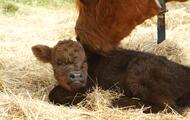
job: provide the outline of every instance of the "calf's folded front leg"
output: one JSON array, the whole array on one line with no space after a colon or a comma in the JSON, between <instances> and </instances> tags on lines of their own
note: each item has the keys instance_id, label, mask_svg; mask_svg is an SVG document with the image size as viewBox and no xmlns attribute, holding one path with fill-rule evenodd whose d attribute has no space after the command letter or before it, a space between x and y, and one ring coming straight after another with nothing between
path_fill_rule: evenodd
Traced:
<instances>
[{"instance_id":1,"label":"calf's folded front leg","mask_svg":"<svg viewBox=\"0 0 190 120\"><path fill-rule=\"evenodd\" d=\"M85 89L82 89L77 92L71 92L66 90L62 87L58 85L59 86L55 86L50 92L49 95L49 100L55 104L62 105L75 105L80 102L86 97L84 93L85 93Z\"/></svg>"}]
</instances>

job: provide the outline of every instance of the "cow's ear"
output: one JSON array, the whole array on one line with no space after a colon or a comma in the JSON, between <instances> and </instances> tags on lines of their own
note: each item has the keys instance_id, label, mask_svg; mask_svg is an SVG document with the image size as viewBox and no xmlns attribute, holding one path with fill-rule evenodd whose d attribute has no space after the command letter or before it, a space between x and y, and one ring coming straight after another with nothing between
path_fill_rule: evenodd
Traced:
<instances>
[{"instance_id":1,"label":"cow's ear","mask_svg":"<svg viewBox=\"0 0 190 120\"><path fill-rule=\"evenodd\" d=\"M36 45L32 47L32 51L36 58L41 61L45 63L47 63L51 61L51 48L47 47L49 46L41 45Z\"/></svg>"}]
</instances>

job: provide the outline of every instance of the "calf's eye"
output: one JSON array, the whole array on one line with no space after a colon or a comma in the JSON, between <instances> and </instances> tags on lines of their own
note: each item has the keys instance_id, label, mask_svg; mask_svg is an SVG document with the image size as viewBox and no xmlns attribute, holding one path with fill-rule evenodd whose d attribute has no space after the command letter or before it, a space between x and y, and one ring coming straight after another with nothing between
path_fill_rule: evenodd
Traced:
<instances>
[{"instance_id":1,"label":"calf's eye","mask_svg":"<svg viewBox=\"0 0 190 120\"><path fill-rule=\"evenodd\" d=\"M57 64L58 66L62 65L66 65L65 64L63 61L59 60L58 59Z\"/></svg>"}]
</instances>

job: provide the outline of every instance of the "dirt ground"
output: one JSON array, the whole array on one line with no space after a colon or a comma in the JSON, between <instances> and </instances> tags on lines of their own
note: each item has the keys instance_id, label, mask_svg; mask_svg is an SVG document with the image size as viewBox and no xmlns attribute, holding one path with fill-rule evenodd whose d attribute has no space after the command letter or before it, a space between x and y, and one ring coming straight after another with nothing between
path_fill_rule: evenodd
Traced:
<instances>
[{"instance_id":1,"label":"dirt ground","mask_svg":"<svg viewBox=\"0 0 190 120\"><path fill-rule=\"evenodd\" d=\"M74 27L77 16L77 12L74 6L70 8L59 8L61 9L38 7L27 7L21 6L18 12L14 15L8 15L0 14L0 92L0 119L5 120L9 119L50 120L70 119L77 120L79 119L83 120L88 119L97 120L122 120L126 119L135 120L139 119L140 120L176 120L174 119L185 120L190 119L190 109L187 108L184 114L180 115L174 111L170 114L165 111L157 114L144 114L143 110L147 108L137 109L131 109L133 108L124 109L114 108L110 107L110 100L119 96L119 95L112 91L104 91L96 87L93 93L88 93L88 97L82 102L79 105L70 107L60 106L56 106L49 102L47 98L48 92L57 84L52 74L51 65L41 63L36 60L31 51L31 46L38 44L45 44L51 46L55 45L57 41L69 38L75 39ZM169 11L166 15L167 19L167 40L158 46L156 43L156 17L153 18L146 21L135 29L130 35L122 41L121 46L125 48L151 52L159 55L163 55L169 58L169 59L185 65L190 66L190 1L183 4L175 3L167 4Z\"/></svg>"}]
</instances>

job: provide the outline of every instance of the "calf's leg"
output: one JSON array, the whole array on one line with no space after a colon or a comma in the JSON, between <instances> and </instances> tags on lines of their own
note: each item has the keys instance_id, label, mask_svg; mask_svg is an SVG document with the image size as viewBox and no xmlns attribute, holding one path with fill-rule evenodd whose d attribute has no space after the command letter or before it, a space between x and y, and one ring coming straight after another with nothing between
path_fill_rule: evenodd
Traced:
<instances>
[{"instance_id":1,"label":"calf's leg","mask_svg":"<svg viewBox=\"0 0 190 120\"><path fill-rule=\"evenodd\" d=\"M84 96L85 90L83 89L79 90L81 91L75 92L71 92L66 90L60 86L59 85L55 87L50 91L49 96L49 100L55 104L59 104L70 105L75 105L81 101L85 98L85 94Z\"/></svg>"},{"instance_id":2,"label":"calf's leg","mask_svg":"<svg viewBox=\"0 0 190 120\"><path fill-rule=\"evenodd\" d=\"M115 107L121 107L119 108L126 107L131 107L135 108L140 109L143 107L145 108L143 112L146 113L156 113L160 111L161 111L160 107L144 102L141 100L137 98L133 98L125 96L122 96L122 97L115 99L112 101L112 105Z\"/></svg>"}]
</instances>

